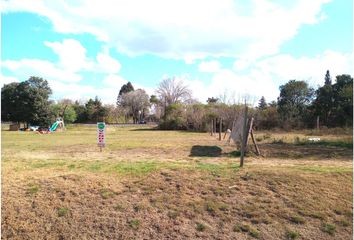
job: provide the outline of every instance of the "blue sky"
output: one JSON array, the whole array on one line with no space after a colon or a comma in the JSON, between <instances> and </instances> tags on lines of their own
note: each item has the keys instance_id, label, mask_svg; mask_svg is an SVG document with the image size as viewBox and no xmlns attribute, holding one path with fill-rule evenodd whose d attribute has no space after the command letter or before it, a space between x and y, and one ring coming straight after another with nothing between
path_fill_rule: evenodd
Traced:
<instances>
[{"instance_id":1,"label":"blue sky","mask_svg":"<svg viewBox=\"0 0 354 240\"><path fill-rule=\"evenodd\" d=\"M26 80L31 75L39 76L48 80L53 92L53 99L67 98L83 100L96 95L106 103L114 103L117 95L122 84L131 81L136 88L143 88L151 95L162 78L175 77L185 82L192 90L196 99L203 102L209 97L226 96L225 101L236 102L246 96L255 103L263 94L268 101L275 100L279 93L278 87L291 79L306 80L311 85L315 87L323 83L325 71L329 69L333 78L337 74L353 74L353 37L352 0L319 0L269 1L265 0L243 1L236 0L206 1L197 0L192 2L185 0L167 2L162 0L142 1L102 1L98 2L80 1L28 1L10 0L2 3L1 34L1 75L3 83Z\"/></svg>"}]
</instances>

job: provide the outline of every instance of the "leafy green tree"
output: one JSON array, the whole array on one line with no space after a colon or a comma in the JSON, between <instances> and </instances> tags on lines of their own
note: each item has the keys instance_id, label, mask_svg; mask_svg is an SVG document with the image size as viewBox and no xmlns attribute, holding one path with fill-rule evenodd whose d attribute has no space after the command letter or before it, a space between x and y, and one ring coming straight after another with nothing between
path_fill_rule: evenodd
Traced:
<instances>
[{"instance_id":1,"label":"leafy green tree","mask_svg":"<svg viewBox=\"0 0 354 240\"><path fill-rule=\"evenodd\" d=\"M103 106L101 101L99 100L97 96L96 96L94 100L93 99L89 99L87 103L85 104L87 117L89 122L96 122L103 121L104 119L108 114L108 109Z\"/></svg>"},{"instance_id":2,"label":"leafy green tree","mask_svg":"<svg viewBox=\"0 0 354 240\"><path fill-rule=\"evenodd\" d=\"M80 103L79 101L75 101L75 102L72 106L75 112L77 117L75 121L75 123L83 123L88 121L88 117L85 105Z\"/></svg>"},{"instance_id":3,"label":"leafy green tree","mask_svg":"<svg viewBox=\"0 0 354 240\"><path fill-rule=\"evenodd\" d=\"M352 125L353 121L353 79L350 75L344 74L336 76L336 82L333 86L333 91L334 105L333 110L335 116L332 121L332 125L339 126L347 126Z\"/></svg>"},{"instance_id":4,"label":"leafy green tree","mask_svg":"<svg viewBox=\"0 0 354 240\"><path fill-rule=\"evenodd\" d=\"M280 86L280 95L278 98L278 111L281 117L284 122L284 126L288 127L289 126L294 126L299 127L301 124L301 116L305 113L306 109L312 101L314 93L313 89L309 87L307 83L303 81L290 80L289 82L285 84Z\"/></svg>"},{"instance_id":5,"label":"leafy green tree","mask_svg":"<svg viewBox=\"0 0 354 240\"><path fill-rule=\"evenodd\" d=\"M257 112L256 117L256 121L255 125L260 129L266 129L268 130L279 126L280 121L278 112L276 106L270 106L262 110Z\"/></svg>"},{"instance_id":6,"label":"leafy green tree","mask_svg":"<svg viewBox=\"0 0 354 240\"><path fill-rule=\"evenodd\" d=\"M163 130L183 130L187 129L187 119L184 106L178 103L174 103L167 106L166 109L163 121L162 120L159 124L159 128Z\"/></svg>"},{"instance_id":7,"label":"leafy green tree","mask_svg":"<svg viewBox=\"0 0 354 240\"><path fill-rule=\"evenodd\" d=\"M19 116L20 113L16 107L17 101L18 101L16 89L20 83L14 82L13 83L7 84L4 85L1 90L1 115L2 121L15 121L15 122L19 121L20 117Z\"/></svg>"},{"instance_id":8,"label":"leafy green tree","mask_svg":"<svg viewBox=\"0 0 354 240\"><path fill-rule=\"evenodd\" d=\"M52 120L53 120L59 116L63 117L65 123L72 123L76 121L77 117L75 110L73 106L74 105L64 105L59 103L57 104L53 104L50 106L52 114ZM64 111L64 116L61 116L61 115ZM65 107L65 112L64 110Z\"/></svg>"},{"instance_id":9,"label":"leafy green tree","mask_svg":"<svg viewBox=\"0 0 354 240\"><path fill-rule=\"evenodd\" d=\"M1 99L5 101L5 104L9 103L9 105L5 107L5 111L3 115L7 116L11 121L20 122L24 122L28 126L29 123L37 125L48 125L50 121L50 111L49 107L50 103L48 99L52 91L49 86L47 81L41 78L32 76L27 80L18 84L12 84L4 88L4 97ZM13 92L13 96L9 97L9 92Z\"/></svg>"},{"instance_id":10,"label":"leafy green tree","mask_svg":"<svg viewBox=\"0 0 354 240\"><path fill-rule=\"evenodd\" d=\"M120 105L122 97L122 95L123 95L130 92L134 91L134 88L132 84L130 83L132 82L128 82L128 83L123 85L120 90L117 98L117 105Z\"/></svg>"},{"instance_id":11,"label":"leafy green tree","mask_svg":"<svg viewBox=\"0 0 354 240\"><path fill-rule=\"evenodd\" d=\"M319 116L322 124L327 125L329 124L329 120L333 111L334 103L334 96L333 87L331 83L331 79L328 69L325 76L325 85L317 89L316 94L316 98L314 101L314 109L315 115Z\"/></svg>"}]
</instances>

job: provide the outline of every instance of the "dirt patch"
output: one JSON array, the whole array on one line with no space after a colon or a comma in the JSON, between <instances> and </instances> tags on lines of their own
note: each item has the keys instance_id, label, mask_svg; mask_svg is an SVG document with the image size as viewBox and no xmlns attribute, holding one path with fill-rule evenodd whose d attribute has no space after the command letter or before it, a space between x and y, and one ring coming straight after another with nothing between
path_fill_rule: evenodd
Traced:
<instances>
[{"instance_id":1,"label":"dirt patch","mask_svg":"<svg viewBox=\"0 0 354 240\"><path fill-rule=\"evenodd\" d=\"M113 179L100 176L84 176L72 174L37 180L26 179L33 185L5 182L3 189L2 237L18 239L70 239L79 236L83 238L128 239L132 238L165 239L249 239L253 235L248 231L235 231L236 224L246 224L256 231L259 239L284 239L287 229L295 230L305 239L332 239L333 236L321 230L323 222L336 224L335 239L349 239L352 235L352 202L351 173L318 175L294 173L290 172L276 173L269 171L249 170L242 170L232 176L224 177L201 171L181 171L163 170L141 179ZM37 192L29 192L30 187L34 185L38 187ZM342 222L347 222L348 226L343 226Z\"/></svg>"}]
</instances>

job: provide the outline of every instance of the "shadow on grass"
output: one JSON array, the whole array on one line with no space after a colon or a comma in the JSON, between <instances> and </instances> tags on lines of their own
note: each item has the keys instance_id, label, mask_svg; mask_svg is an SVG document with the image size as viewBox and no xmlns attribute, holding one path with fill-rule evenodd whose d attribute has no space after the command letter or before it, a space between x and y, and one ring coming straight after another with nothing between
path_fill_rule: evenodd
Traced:
<instances>
[{"instance_id":1,"label":"shadow on grass","mask_svg":"<svg viewBox=\"0 0 354 240\"><path fill-rule=\"evenodd\" d=\"M216 146L206 146L194 145L196 146L192 146L190 154L191 157L217 157L221 156L222 150L220 147Z\"/></svg>"},{"instance_id":2,"label":"shadow on grass","mask_svg":"<svg viewBox=\"0 0 354 240\"><path fill-rule=\"evenodd\" d=\"M352 143L338 142L304 142L289 144L291 143L269 143L259 145L262 155L268 157L272 157L290 159L301 159L305 158L318 159L330 159L343 158L352 159L353 155Z\"/></svg>"},{"instance_id":3,"label":"shadow on grass","mask_svg":"<svg viewBox=\"0 0 354 240\"><path fill-rule=\"evenodd\" d=\"M229 157L240 157L241 156L241 152L239 151L233 151L229 153L226 155Z\"/></svg>"},{"instance_id":4,"label":"shadow on grass","mask_svg":"<svg viewBox=\"0 0 354 240\"><path fill-rule=\"evenodd\" d=\"M136 128L129 130L132 131L155 131L159 130L159 129L155 127L152 127L148 128Z\"/></svg>"}]
</instances>

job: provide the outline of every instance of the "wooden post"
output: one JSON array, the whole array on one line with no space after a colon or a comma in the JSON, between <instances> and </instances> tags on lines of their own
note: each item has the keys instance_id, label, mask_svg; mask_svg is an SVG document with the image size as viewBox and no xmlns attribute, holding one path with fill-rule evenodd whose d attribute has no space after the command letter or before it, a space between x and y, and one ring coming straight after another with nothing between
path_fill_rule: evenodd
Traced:
<instances>
[{"instance_id":1,"label":"wooden post","mask_svg":"<svg viewBox=\"0 0 354 240\"><path fill-rule=\"evenodd\" d=\"M225 139L226 135L227 135L227 131L225 131L223 139Z\"/></svg>"},{"instance_id":2,"label":"wooden post","mask_svg":"<svg viewBox=\"0 0 354 240\"><path fill-rule=\"evenodd\" d=\"M256 145L256 143L253 132L253 130L251 130L251 137L256 150L256 153L259 157L260 153L257 143Z\"/></svg>"},{"instance_id":3,"label":"wooden post","mask_svg":"<svg viewBox=\"0 0 354 240\"><path fill-rule=\"evenodd\" d=\"M222 129L222 120L220 117L219 122L219 141L221 141Z\"/></svg>"},{"instance_id":4,"label":"wooden post","mask_svg":"<svg viewBox=\"0 0 354 240\"><path fill-rule=\"evenodd\" d=\"M321 129L320 128L319 121L319 116L317 116L316 125L317 130Z\"/></svg>"},{"instance_id":5,"label":"wooden post","mask_svg":"<svg viewBox=\"0 0 354 240\"><path fill-rule=\"evenodd\" d=\"M217 118L214 119L214 123L213 130L216 135L217 130L216 132L217 120Z\"/></svg>"},{"instance_id":6,"label":"wooden post","mask_svg":"<svg viewBox=\"0 0 354 240\"><path fill-rule=\"evenodd\" d=\"M247 125L248 127L246 138L245 151L247 151L248 141L249 136L251 133L253 125L254 118L252 117L250 122L249 127L247 123L246 127Z\"/></svg>"},{"instance_id":7,"label":"wooden post","mask_svg":"<svg viewBox=\"0 0 354 240\"><path fill-rule=\"evenodd\" d=\"M244 161L244 157L246 149L246 145L247 137L246 135L248 135L247 122L248 107L247 107L245 103L244 121L243 124L243 135L241 141L242 139L241 146L241 150L240 163L240 167L243 167Z\"/></svg>"},{"instance_id":8,"label":"wooden post","mask_svg":"<svg viewBox=\"0 0 354 240\"><path fill-rule=\"evenodd\" d=\"M213 120L214 122L213 118L211 121L211 124L210 128L211 126L210 131L212 137L213 135L213 125L214 127Z\"/></svg>"}]
</instances>

